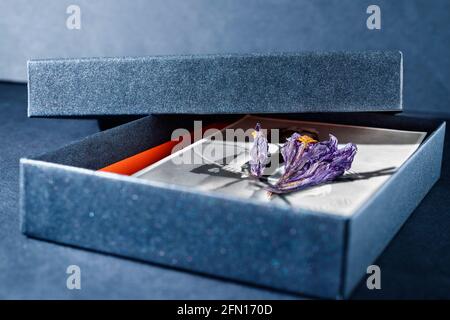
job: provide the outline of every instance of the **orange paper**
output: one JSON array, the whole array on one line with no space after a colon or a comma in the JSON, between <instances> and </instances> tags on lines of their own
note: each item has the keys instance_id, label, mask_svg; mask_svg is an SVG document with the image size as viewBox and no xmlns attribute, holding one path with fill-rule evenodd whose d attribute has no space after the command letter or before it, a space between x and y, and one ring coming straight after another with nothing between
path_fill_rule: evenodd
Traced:
<instances>
[{"instance_id":1,"label":"orange paper","mask_svg":"<svg viewBox=\"0 0 450 320\"><path fill-rule=\"evenodd\" d=\"M133 156L129 157L98 170L98 171L115 173L129 176L170 155L173 148L183 140L190 137L183 136L177 141L168 141L162 144L139 153ZM203 128L203 134L206 130L215 128L220 130L224 128L227 124L214 124ZM190 136L192 136L192 132Z\"/></svg>"}]
</instances>

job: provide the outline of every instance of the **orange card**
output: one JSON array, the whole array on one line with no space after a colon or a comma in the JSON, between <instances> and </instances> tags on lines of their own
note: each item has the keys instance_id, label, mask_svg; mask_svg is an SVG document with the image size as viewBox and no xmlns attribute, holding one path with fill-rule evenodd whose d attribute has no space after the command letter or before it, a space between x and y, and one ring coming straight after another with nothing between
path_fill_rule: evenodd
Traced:
<instances>
[{"instance_id":1,"label":"orange card","mask_svg":"<svg viewBox=\"0 0 450 320\"><path fill-rule=\"evenodd\" d=\"M170 155L173 148L183 140L189 138L184 136L180 138L182 139L168 141L160 145L151 148L132 156L124 159L98 170L98 171L115 173L129 176ZM203 128L203 132L207 131L206 130L215 128L220 130L224 128L227 124L220 123L218 124L213 124Z\"/></svg>"}]
</instances>

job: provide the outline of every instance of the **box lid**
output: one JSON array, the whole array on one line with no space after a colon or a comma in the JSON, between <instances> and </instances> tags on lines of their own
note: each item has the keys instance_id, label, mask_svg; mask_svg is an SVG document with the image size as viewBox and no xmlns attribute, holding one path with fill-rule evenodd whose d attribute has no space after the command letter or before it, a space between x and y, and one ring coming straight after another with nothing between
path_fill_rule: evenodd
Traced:
<instances>
[{"instance_id":1,"label":"box lid","mask_svg":"<svg viewBox=\"0 0 450 320\"><path fill-rule=\"evenodd\" d=\"M402 53L397 51L371 51L367 52L316 52L232 55L203 55L103 58L59 59L35 60L28 61L28 116L73 116L136 115L166 113L192 114L265 113L339 112L402 111Z\"/></svg>"}]
</instances>

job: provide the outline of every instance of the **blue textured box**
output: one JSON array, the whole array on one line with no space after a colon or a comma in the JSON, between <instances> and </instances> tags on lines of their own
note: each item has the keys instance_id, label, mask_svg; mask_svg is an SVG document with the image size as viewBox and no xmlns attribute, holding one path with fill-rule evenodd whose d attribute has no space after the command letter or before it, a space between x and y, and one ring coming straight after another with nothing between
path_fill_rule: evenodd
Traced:
<instances>
[{"instance_id":1,"label":"blue textured box","mask_svg":"<svg viewBox=\"0 0 450 320\"><path fill-rule=\"evenodd\" d=\"M402 54L397 51L369 52L320 52L280 54L170 56L127 58L102 58L35 60L28 61L28 116L88 116L168 114L172 113L196 114L333 112L380 111L400 111L402 107Z\"/></svg>"},{"instance_id":2,"label":"blue textured box","mask_svg":"<svg viewBox=\"0 0 450 320\"><path fill-rule=\"evenodd\" d=\"M417 151L404 163L359 211L347 218L307 211L300 212L287 208L213 194L199 193L174 185L169 186L132 177L94 171L102 167L168 140L173 129L192 124L192 117L153 115L99 133L42 156L21 160L21 224L23 232L30 236L132 258L304 294L329 298L347 297L366 271L367 266L375 260L440 176L445 124L439 121L380 114L350 114L289 115L289 119L316 120L329 122L427 132L427 137Z\"/></svg>"}]
</instances>

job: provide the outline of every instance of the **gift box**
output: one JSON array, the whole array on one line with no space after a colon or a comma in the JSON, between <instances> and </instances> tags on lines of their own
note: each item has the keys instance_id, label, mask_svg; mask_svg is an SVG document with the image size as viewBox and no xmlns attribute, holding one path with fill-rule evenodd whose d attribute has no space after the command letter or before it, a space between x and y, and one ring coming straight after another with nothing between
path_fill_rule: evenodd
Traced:
<instances>
[{"instance_id":1,"label":"gift box","mask_svg":"<svg viewBox=\"0 0 450 320\"><path fill-rule=\"evenodd\" d=\"M316 53L285 55L122 59L61 60L29 62L29 115L61 115L82 116L109 112L135 114L146 111L150 113L221 113L212 115L170 115L154 114L96 134L52 152L37 157L21 159L21 229L29 236L178 268L318 297L333 298L347 298L354 287L440 176L445 123L390 114L347 112L352 111L397 111L401 109L402 71L401 53ZM269 115L274 117L426 132L426 137L420 146L371 198L353 214L345 217L308 210L300 210L222 195L198 191L175 184L165 184L97 170L170 140L172 131L177 128L191 128L194 119L209 122L235 120L241 115L226 115L222 113L269 113L279 108L282 113ZM183 78L178 89L173 89L176 77ZM237 94L238 86L248 82L254 81ZM156 68L157 72L153 81L146 75ZM190 79L203 89L198 91L186 79ZM231 95L230 99L214 90L223 90ZM213 102L220 97L224 98L216 109ZM311 111L335 111L331 113L300 113ZM265 90L270 91L263 99L257 96ZM130 68L136 72L138 80L132 79ZM139 71L146 61L152 66ZM327 89L322 96L316 86ZM300 83L303 93L294 93ZM280 63L280 57L294 61ZM151 87L153 91L148 96L144 91ZM165 81L157 82L156 77L163 77ZM278 64L282 71L274 74ZM110 84L111 90L101 91ZM75 98L76 86L80 99ZM278 99L286 103L281 108ZM164 78L166 72L175 74ZM128 81L120 80L121 73ZM181 109L169 107L173 103ZM205 82L199 81L207 74Z\"/></svg>"}]
</instances>

